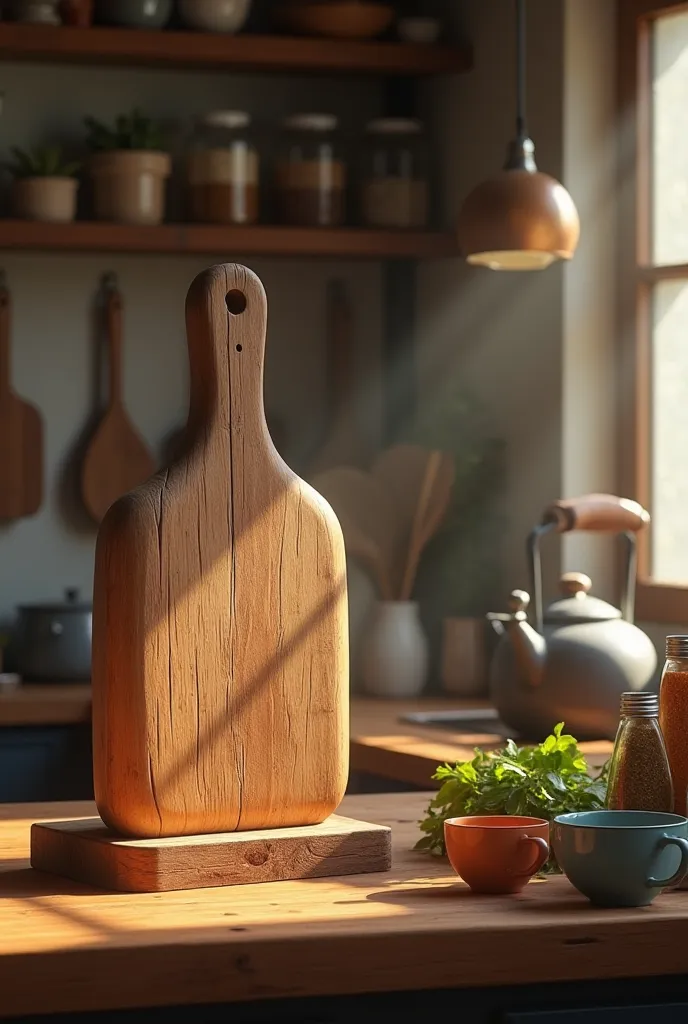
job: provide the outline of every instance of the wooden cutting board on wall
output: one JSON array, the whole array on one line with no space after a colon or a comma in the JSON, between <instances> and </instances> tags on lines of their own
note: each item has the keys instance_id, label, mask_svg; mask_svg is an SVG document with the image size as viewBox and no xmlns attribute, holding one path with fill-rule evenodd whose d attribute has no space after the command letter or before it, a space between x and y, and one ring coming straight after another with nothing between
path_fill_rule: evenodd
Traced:
<instances>
[{"instance_id":1,"label":"wooden cutting board on wall","mask_svg":"<svg viewBox=\"0 0 688 1024\"><path fill-rule=\"evenodd\" d=\"M11 312L10 295L3 277L0 273L0 520L7 521L34 515L41 506L43 491L43 426L40 414L34 406L20 398L11 387L11 343L10 330Z\"/></svg>"},{"instance_id":2,"label":"wooden cutting board on wall","mask_svg":"<svg viewBox=\"0 0 688 1024\"><path fill-rule=\"evenodd\" d=\"M327 503L285 465L268 437L263 406L263 369L267 307L259 278L243 267L226 264L202 273L191 286L186 307L192 395L185 450L170 467L111 506L101 526L97 544L94 592L93 679L94 765L96 798L103 821L118 833L143 838L314 824L326 819L343 797L348 771L348 648L344 542L339 525Z\"/></svg>"}]
</instances>

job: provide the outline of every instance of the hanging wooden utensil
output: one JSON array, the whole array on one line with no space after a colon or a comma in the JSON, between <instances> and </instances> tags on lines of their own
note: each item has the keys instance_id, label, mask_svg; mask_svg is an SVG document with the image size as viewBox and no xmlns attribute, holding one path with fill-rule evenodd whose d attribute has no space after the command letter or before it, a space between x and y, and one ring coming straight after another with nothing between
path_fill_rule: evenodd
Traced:
<instances>
[{"instance_id":1,"label":"hanging wooden utensil","mask_svg":"<svg viewBox=\"0 0 688 1024\"><path fill-rule=\"evenodd\" d=\"M114 501L149 478L155 471L154 461L142 439L134 428L124 405L122 395L122 299L114 275L109 275L104 279L105 301L105 328L109 357L109 405L87 449L82 469L82 497L87 510L95 522L100 522Z\"/></svg>"},{"instance_id":2,"label":"hanging wooden utensil","mask_svg":"<svg viewBox=\"0 0 688 1024\"><path fill-rule=\"evenodd\" d=\"M363 467L368 464L369 450L362 437L357 424L356 401L355 349L353 335L353 316L351 304L344 281L333 280L328 283L326 296L328 401L328 408L331 412L330 423L325 437L309 467L310 475L316 474L332 467L343 466Z\"/></svg>"},{"instance_id":3,"label":"hanging wooden utensil","mask_svg":"<svg viewBox=\"0 0 688 1024\"><path fill-rule=\"evenodd\" d=\"M285 465L268 435L263 407L263 371L267 308L262 282L246 268L227 264L200 274L186 299L190 376L189 444L183 456L110 510L99 530L94 581L93 642L94 793L102 818L114 831L139 837L182 836L321 823L336 807L344 794L348 772L348 661L345 551L341 528L327 503Z\"/></svg>"},{"instance_id":4,"label":"hanging wooden utensil","mask_svg":"<svg viewBox=\"0 0 688 1024\"><path fill-rule=\"evenodd\" d=\"M34 515L41 506L43 489L43 426L40 414L34 406L20 398L11 387L10 352L10 330L11 308L9 291L6 285L4 275L0 275L0 520L11 520Z\"/></svg>"},{"instance_id":5,"label":"hanging wooden utensil","mask_svg":"<svg viewBox=\"0 0 688 1024\"><path fill-rule=\"evenodd\" d=\"M400 597L403 602L409 600L412 593L422 552L439 527L448 509L455 476L455 468L451 457L439 451L428 452L425 472L417 503L406 564L401 586Z\"/></svg>"}]
</instances>

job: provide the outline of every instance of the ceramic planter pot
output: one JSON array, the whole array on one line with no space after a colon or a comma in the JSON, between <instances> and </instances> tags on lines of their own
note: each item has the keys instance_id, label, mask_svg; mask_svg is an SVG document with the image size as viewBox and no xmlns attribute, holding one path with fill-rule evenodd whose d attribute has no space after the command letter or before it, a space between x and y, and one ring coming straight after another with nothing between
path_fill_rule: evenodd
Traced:
<instances>
[{"instance_id":1,"label":"ceramic planter pot","mask_svg":"<svg viewBox=\"0 0 688 1024\"><path fill-rule=\"evenodd\" d=\"M171 17L173 9L173 0L98 0L97 11L99 22L115 26L142 29L159 29L165 26Z\"/></svg>"},{"instance_id":2,"label":"ceramic planter pot","mask_svg":"<svg viewBox=\"0 0 688 1024\"><path fill-rule=\"evenodd\" d=\"M93 179L95 218L100 220L142 225L160 224L164 218L166 183L171 171L171 159L169 154L150 151L121 151L94 153L89 162L89 171Z\"/></svg>"},{"instance_id":3,"label":"ceramic planter pot","mask_svg":"<svg viewBox=\"0 0 688 1024\"><path fill-rule=\"evenodd\" d=\"M361 676L366 693L373 696L392 698L413 698L421 693L427 683L429 660L428 642L420 621L418 604L414 602L394 601L377 603L361 652Z\"/></svg>"},{"instance_id":4,"label":"ceramic planter pot","mask_svg":"<svg viewBox=\"0 0 688 1024\"><path fill-rule=\"evenodd\" d=\"M251 0L178 0L178 10L183 22L188 27L205 31L219 33L236 33L243 27L249 15L251 6Z\"/></svg>"},{"instance_id":5,"label":"ceramic planter pot","mask_svg":"<svg viewBox=\"0 0 688 1024\"><path fill-rule=\"evenodd\" d=\"M18 179L12 185L12 205L15 216L21 219L57 223L67 223L75 220L77 199L78 179L71 177L35 177Z\"/></svg>"}]
</instances>

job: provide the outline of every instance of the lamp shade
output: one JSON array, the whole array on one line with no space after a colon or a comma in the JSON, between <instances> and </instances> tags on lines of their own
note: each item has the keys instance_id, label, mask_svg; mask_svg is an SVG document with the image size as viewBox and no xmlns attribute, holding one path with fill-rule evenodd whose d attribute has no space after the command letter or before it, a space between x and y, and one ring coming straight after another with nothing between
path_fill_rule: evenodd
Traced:
<instances>
[{"instance_id":1,"label":"lamp shade","mask_svg":"<svg viewBox=\"0 0 688 1024\"><path fill-rule=\"evenodd\" d=\"M462 253L469 263L504 270L528 270L543 269L558 259L571 259L576 249L580 232L580 222L574 202L566 189L554 178L538 171L518 168L505 170L478 185L468 196L460 212L457 226L458 240Z\"/></svg>"}]
</instances>

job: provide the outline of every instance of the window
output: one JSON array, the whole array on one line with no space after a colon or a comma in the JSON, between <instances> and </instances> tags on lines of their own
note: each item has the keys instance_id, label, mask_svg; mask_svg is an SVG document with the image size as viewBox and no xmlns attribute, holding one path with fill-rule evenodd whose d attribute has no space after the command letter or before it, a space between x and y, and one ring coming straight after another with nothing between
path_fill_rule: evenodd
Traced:
<instances>
[{"instance_id":1,"label":"window","mask_svg":"<svg viewBox=\"0 0 688 1024\"><path fill-rule=\"evenodd\" d=\"M621 336L620 380L625 488L652 512L652 526L639 545L639 581L636 612L638 618L671 623L688 621L688 4L655 0L619 0L620 141L620 188Z\"/></svg>"}]
</instances>

